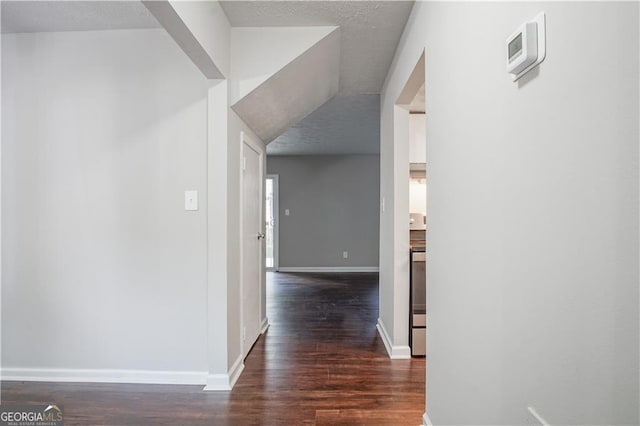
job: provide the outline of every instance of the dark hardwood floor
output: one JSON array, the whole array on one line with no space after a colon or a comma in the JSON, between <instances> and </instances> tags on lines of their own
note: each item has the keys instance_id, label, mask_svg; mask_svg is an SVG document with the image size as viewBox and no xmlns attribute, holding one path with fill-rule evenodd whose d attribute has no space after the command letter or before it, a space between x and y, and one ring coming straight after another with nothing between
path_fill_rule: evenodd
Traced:
<instances>
[{"instance_id":1,"label":"dark hardwood floor","mask_svg":"<svg viewBox=\"0 0 640 426\"><path fill-rule=\"evenodd\" d=\"M269 273L267 285L269 329L258 341L245 361L245 369L232 392L202 392L202 386L2 382L2 403L45 403L56 402L64 406L66 425L303 425L419 425L424 408L425 359L389 360L375 327L378 314L378 274L299 274Z\"/></svg>"}]
</instances>

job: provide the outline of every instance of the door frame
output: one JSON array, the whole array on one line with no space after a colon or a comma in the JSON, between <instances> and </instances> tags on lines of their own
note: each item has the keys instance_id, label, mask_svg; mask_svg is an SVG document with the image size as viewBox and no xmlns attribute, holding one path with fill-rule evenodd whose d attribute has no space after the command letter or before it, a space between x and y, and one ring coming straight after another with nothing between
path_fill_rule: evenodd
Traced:
<instances>
[{"instance_id":1,"label":"door frame","mask_svg":"<svg viewBox=\"0 0 640 426\"><path fill-rule=\"evenodd\" d=\"M279 174L267 174L266 179L273 179L273 206L275 222L274 224L273 247L274 266L271 268L264 267L268 271L279 271L279 220L280 222L279 213Z\"/></svg>"},{"instance_id":2,"label":"door frame","mask_svg":"<svg viewBox=\"0 0 640 426\"><path fill-rule=\"evenodd\" d=\"M245 359L256 341L247 344L245 328L245 319L244 315L245 311L244 300L245 289L244 272L244 242L245 232L243 221L245 208L244 199L245 149L250 149L257 153L259 158L259 162L258 179L261 183L259 193L259 229L262 234L265 230L264 218L265 204L265 149L246 132L242 131L240 135L241 148L240 163L240 187L241 191L240 198L240 268L240 338L242 359ZM258 325L258 338L261 332L260 328L263 318L263 306L262 302L265 271L264 268L265 263L264 260L265 253L264 246L264 239L261 239L260 252L258 258L260 263L259 268L258 296L259 300Z\"/></svg>"},{"instance_id":3,"label":"door frame","mask_svg":"<svg viewBox=\"0 0 640 426\"><path fill-rule=\"evenodd\" d=\"M394 148L393 168L397 177L400 173L409 177L410 149L410 128L409 119L411 102L420 88L427 83L426 68L426 47L423 47L413 69L401 89L398 97L393 105L393 135ZM410 295L409 272L404 265L411 267L410 254L408 248L409 238L394 238L395 265L393 271L394 280L393 285L394 298L391 302L394 328L392 342L400 341L402 345L387 347L390 358L411 358L411 349L409 345L409 335L411 331L409 321L410 308L404 301L409 300ZM409 188L406 181L397 180L393 188L393 210L398 217L408 217L409 211ZM395 237L409 235L409 221L394 220L393 231ZM431 424L426 409L428 405L428 395L426 391L426 383L429 383L429 368L425 373L425 411L423 418L423 424ZM428 343L433 323L427 329L425 341L425 351L427 360L429 356ZM429 294L429 282L426 277L430 258L427 255L425 267L426 293ZM429 229L429 204L427 200L427 229ZM426 151L428 146L426 132L423 143ZM425 120L430 111L425 107ZM428 199L426 189L424 196ZM397 253L402 253L399 259ZM383 305L381 297L379 304ZM430 312L428 305L426 312Z\"/></svg>"}]
</instances>

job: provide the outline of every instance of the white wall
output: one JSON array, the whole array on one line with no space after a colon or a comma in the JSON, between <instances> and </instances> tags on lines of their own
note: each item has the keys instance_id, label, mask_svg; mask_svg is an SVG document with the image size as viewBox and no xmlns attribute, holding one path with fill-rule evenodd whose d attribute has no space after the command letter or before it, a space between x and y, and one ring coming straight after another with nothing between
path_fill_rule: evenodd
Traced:
<instances>
[{"instance_id":1,"label":"white wall","mask_svg":"<svg viewBox=\"0 0 640 426\"><path fill-rule=\"evenodd\" d=\"M228 144L228 130L227 126L229 109L228 104L228 82L224 80L212 80L208 93L208 135L207 154L208 158L207 189L208 193L207 214L208 251L207 256L207 295L208 367L207 388L222 389L229 387L227 342L229 337L229 331L227 326L228 300L227 284L228 280L228 261L227 242L228 236L227 219L228 215L227 200L229 190L227 184L229 166L227 162Z\"/></svg>"},{"instance_id":2,"label":"white wall","mask_svg":"<svg viewBox=\"0 0 640 426\"><path fill-rule=\"evenodd\" d=\"M409 163L424 163L426 160L426 145L424 144L426 128L426 121L425 114L421 113L411 113L409 116L409 126L410 138L409 142L410 146Z\"/></svg>"},{"instance_id":3,"label":"white wall","mask_svg":"<svg viewBox=\"0 0 640 426\"><path fill-rule=\"evenodd\" d=\"M393 192L393 178L402 179L402 162L393 143L394 103L421 53L426 46L428 225L428 350L427 404L429 417L434 424L533 424L526 406L532 406L551 424L638 424L638 70L638 3L456 3L418 2L415 6L386 81L382 99L381 148L382 196L388 201L403 195ZM517 26L542 10L547 12L548 55L542 66L521 84L512 83L505 71L504 40ZM391 270L398 270L398 259L381 255L381 294L392 292ZM393 227L388 219L381 219L383 243L393 241ZM381 314L390 315L391 304L382 298Z\"/></svg>"},{"instance_id":4,"label":"white wall","mask_svg":"<svg viewBox=\"0 0 640 426\"><path fill-rule=\"evenodd\" d=\"M387 350L391 358L410 358L410 349L408 345L409 321L409 242L410 238L408 213L409 199L408 183L409 179L409 112L403 108L395 106L391 108L392 119L385 121L382 109L384 103L381 97L381 115L380 130L381 134L380 177L381 186L380 195L381 208L380 212L379 311L378 326L383 332L381 336L385 342ZM393 128L393 122L400 124ZM393 143L394 140L403 141L400 143Z\"/></svg>"},{"instance_id":5,"label":"white wall","mask_svg":"<svg viewBox=\"0 0 640 426\"><path fill-rule=\"evenodd\" d=\"M409 206L409 213L421 213L426 216L426 182L422 179L411 179L409 183L409 197L410 201Z\"/></svg>"},{"instance_id":6,"label":"white wall","mask_svg":"<svg viewBox=\"0 0 640 426\"><path fill-rule=\"evenodd\" d=\"M230 65L230 25L225 13L218 1L142 0L144 4L185 53L201 71L205 76L211 79L223 79L228 78Z\"/></svg>"},{"instance_id":7,"label":"white wall","mask_svg":"<svg viewBox=\"0 0 640 426\"><path fill-rule=\"evenodd\" d=\"M3 264L12 266L2 277L23 280L21 275L34 261L26 258L40 242L40 231L55 230L41 250L48 250L37 261L56 271L56 280L37 275L29 286L6 286L16 308L4 316L6 329L11 328L11 355L3 365L4 376L58 379L99 380L142 381L207 383L209 389L224 389L233 384L240 354L240 254L239 239L241 131L257 137L230 108L229 80L206 80L185 54L163 30L41 34L9 36L2 53L12 74L2 82L14 90L2 102L12 107L10 118L17 126L3 132L3 146L11 139L12 156L2 160L9 164L20 154L29 167L12 167L2 177L13 176L8 197L21 197L28 206L53 203L60 212L54 219L48 212L29 208L29 214L18 213L19 204L6 221L15 231L2 242L17 247L16 256L3 258ZM34 362L23 362L22 353L31 348L14 344L23 341L27 314L18 312L17 306L27 306L45 280L48 290L62 296L72 294L70 312L53 312L65 319L82 317L74 311L94 315L102 327L64 337L71 343L56 359L30 350ZM203 35L204 21L218 22L215 28L216 41L203 47L223 70L229 67L229 26L225 15L202 3L206 11L197 19L195 9L177 8L194 19L180 23L196 35ZM200 189L200 211L195 213L182 211L184 189ZM50 174L65 173L63 184L70 180L79 188L71 192L61 184L52 189ZM101 287L98 296L110 301L100 310L93 305L93 287ZM44 218L39 229L22 230L35 216ZM53 139L56 156L39 154ZM96 347L110 347L94 359L86 354ZM68 228L84 228L86 234L69 236ZM168 354L147 363L148 352ZM36 157L40 176L29 178ZM60 146L77 154L70 158L59 153ZM164 338L166 331L180 336L178 341ZM141 302L138 297L146 293L156 295ZM132 343L131 351L121 351L122 345ZM65 250L53 253L61 240ZM172 28L179 24L168 18L166 24ZM50 273L38 264L34 271ZM92 140L99 150L85 144ZM68 347L79 349L68 354ZM117 302L119 313L113 314Z\"/></svg>"},{"instance_id":8,"label":"white wall","mask_svg":"<svg viewBox=\"0 0 640 426\"><path fill-rule=\"evenodd\" d=\"M54 369L91 369L96 378L110 378L115 370L129 371L129 378L137 375L130 370L151 370L147 378L167 379L167 372L186 373L175 380L203 382L207 369L206 209L207 81L163 30L2 35L3 187L3 251L2 324L3 374L75 374ZM200 212L183 211L183 190L200 190Z\"/></svg>"},{"instance_id":9,"label":"white wall","mask_svg":"<svg viewBox=\"0 0 640 426\"><path fill-rule=\"evenodd\" d=\"M426 136L426 121L425 114L411 113L409 116L409 159L410 163L426 163L426 146L425 142ZM423 179L414 179L412 178L409 183L409 212L426 214L426 181Z\"/></svg>"},{"instance_id":10,"label":"white wall","mask_svg":"<svg viewBox=\"0 0 640 426\"><path fill-rule=\"evenodd\" d=\"M276 73L303 54L336 29L336 27L313 26L315 27L236 27L231 29L231 56L230 65L232 76L232 84L230 98L231 105L236 103L270 78ZM295 86L299 82L291 83Z\"/></svg>"},{"instance_id":11,"label":"white wall","mask_svg":"<svg viewBox=\"0 0 640 426\"><path fill-rule=\"evenodd\" d=\"M211 59L223 76L228 77L230 70L230 33L231 27L224 11L218 1L179 1L170 0L169 3L192 34L197 42Z\"/></svg>"},{"instance_id":12,"label":"white wall","mask_svg":"<svg viewBox=\"0 0 640 426\"><path fill-rule=\"evenodd\" d=\"M269 143L329 100L338 93L339 87L340 31L329 27L320 27L311 31L305 28L283 29L262 28L248 31L233 29L232 34L232 75L231 88L233 109L254 131L264 142ZM301 39L295 43L279 43L286 35ZM275 43L251 42L254 38L262 36ZM275 51L271 53L257 52L261 46Z\"/></svg>"}]
</instances>

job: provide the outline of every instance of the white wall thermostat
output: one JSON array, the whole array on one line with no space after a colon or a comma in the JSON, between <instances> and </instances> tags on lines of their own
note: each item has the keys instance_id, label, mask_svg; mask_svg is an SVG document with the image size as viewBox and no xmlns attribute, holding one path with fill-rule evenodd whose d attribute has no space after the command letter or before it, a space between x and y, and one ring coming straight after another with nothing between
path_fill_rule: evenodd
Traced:
<instances>
[{"instance_id":1,"label":"white wall thermostat","mask_svg":"<svg viewBox=\"0 0 640 426\"><path fill-rule=\"evenodd\" d=\"M507 64L506 68L508 73L512 75L514 81L516 81L543 61L546 56L545 12L541 12L531 21L523 23L506 41Z\"/></svg>"}]
</instances>

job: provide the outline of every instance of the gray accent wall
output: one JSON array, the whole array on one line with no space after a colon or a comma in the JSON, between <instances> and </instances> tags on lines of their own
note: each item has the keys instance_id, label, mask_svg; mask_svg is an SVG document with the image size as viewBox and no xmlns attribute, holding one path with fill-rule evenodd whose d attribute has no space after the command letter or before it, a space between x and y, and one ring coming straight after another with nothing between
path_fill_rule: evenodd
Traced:
<instances>
[{"instance_id":1,"label":"gray accent wall","mask_svg":"<svg viewBox=\"0 0 640 426\"><path fill-rule=\"evenodd\" d=\"M379 202L380 164L378 155L335 155L331 156L268 156L267 161L267 173L279 175L279 263L281 268L292 267L377 267L379 248ZM348 259L343 258L343 251L348 251ZM289 209L291 215L285 216L285 209Z\"/></svg>"}]
</instances>

